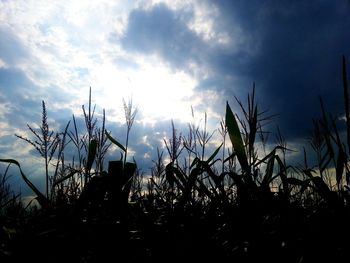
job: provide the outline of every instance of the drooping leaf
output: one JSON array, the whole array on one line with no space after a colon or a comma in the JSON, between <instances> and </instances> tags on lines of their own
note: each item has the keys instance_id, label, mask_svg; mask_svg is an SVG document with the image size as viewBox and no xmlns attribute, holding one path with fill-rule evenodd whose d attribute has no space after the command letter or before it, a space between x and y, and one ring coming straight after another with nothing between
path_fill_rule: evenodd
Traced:
<instances>
[{"instance_id":1,"label":"drooping leaf","mask_svg":"<svg viewBox=\"0 0 350 263\"><path fill-rule=\"evenodd\" d=\"M0 162L2 162L14 164L19 168L21 175L26 184L30 187L37 196L36 198L41 206L41 207L46 209L49 208L49 201L35 186L25 175L22 170L20 165L16 160L12 159L0 159Z\"/></svg>"},{"instance_id":2,"label":"drooping leaf","mask_svg":"<svg viewBox=\"0 0 350 263\"><path fill-rule=\"evenodd\" d=\"M106 131L105 132L105 133L107 137L111 142L117 146L122 150L125 152L126 152L126 150L124 146L115 139Z\"/></svg>"},{"instance_id":3,"label":"drooping leaf","mask_svg":"<svg viewBox=\"0 0 350 263\"><path fill-rule=\"evenodd\" d=\"M228 101L226 105L226 110L225 121L229 135L232 144L237 156L239 162L242 168L245 172L249 172L248 162L247 157L245 150L239 127L235 117L228 103Z\"/></svg>"}]
</instances>

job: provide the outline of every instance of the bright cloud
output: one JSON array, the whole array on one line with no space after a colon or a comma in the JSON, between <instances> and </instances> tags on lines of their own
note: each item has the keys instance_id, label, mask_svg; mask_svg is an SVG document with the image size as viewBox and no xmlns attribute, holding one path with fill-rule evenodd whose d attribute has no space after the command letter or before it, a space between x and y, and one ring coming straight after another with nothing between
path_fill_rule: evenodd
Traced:
<instances>
[{"instance_id":1,"label":"bright cloud","mask_svg":"<svg viewBox=\"0 0 350 263\"><path fill-rule=\"evenodd\" d=\"M33 3L28 2L8 5L3 4L4 10L2 20L7 21L12 33L18 35L22 44L30 55L23 63L15 66L21 69L34 84L41 89L47 90L54 86L67 93L73 94L77 101L77 109L86 98L87 88L91 85L97 99L105 108L114 107L121 103L121 99L130 96L134 97L145 119L163 118L167 116L171 118L182 118L187 115L184 111L189 111L190 104L189 99L193 94L193 90L198 83L189 75L179 70L175 71L164 65L161 58L154 56L137 56L129 55L118 47L118 42L114 47L108 40L112 32L120 34L125 31L127 13L133 6L127 6L107 1L100 3L89 1L69 1L64 3L51 5L43 3L38 10L33 8ZM137 65L137 69L123 68L123 64L119 66L118 56ZM67 105L72 103L67 100Z\"/></svg>"},{"instance_id":2,"label":"bright cloud","mask_svg":"<svg viewBox=\"0 0 350 263\"><path fill-rule=\"evenodd\" d=\"M115 66L115 62L108 61L90 70L90 75L93 91L96 95L95 99L102 106L108 109L108 105L112 108L121 108L122 99L132 99L137 106L145 121L151 121L166 118L180 118L187 121L190 109L190 98L194 95L193 91L197 83L191 76L181 71L174 71L165 65L154 56L147 57L134 57L134 63L136 68L129 68L123 69ZM123 111L121 110L119 116L114 116L119 120L123 119Z\"/></svg>"}]
</instances>

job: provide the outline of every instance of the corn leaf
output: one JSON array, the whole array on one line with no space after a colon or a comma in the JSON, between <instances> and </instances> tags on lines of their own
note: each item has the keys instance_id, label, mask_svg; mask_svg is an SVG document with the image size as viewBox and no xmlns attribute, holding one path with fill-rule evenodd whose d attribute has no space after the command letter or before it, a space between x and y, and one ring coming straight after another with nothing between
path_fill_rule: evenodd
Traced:
<instances>
[{"instance_id":1,"label":"corn leaf","mask_svg":"<svg viewBox=\"0 0 350 263\"><path fill-rule=\"evenodd\" d=\"M124 146L115 139L106 131L105 132L105 133L107 137L111 142L117 146L122 150L125 152L126 152L126 150Z\"/></svg>"},{"instance_id":2,"label":"corn leaf","mask_svg":"<svg viewBox=\"0 0 350 263\"><path fill-rule=\"evenodd\" d=\"M58 179L53 183L52 188L53 188L59 184L73 176L77 173L81 171L77 170L73 169L75 170L72 170L69 174Z\"/></svg>"},{"instance_id":3,"label":"corn leaf","mask_svg":"<svg viewBox=\"0 0 350 263\"><path fill-rule=\"evenodd\" d=\"M214 152L208 159L206 162L209 164L215 157L217 155L221 148L223 144L222 142L221 144Z\"/></svg>"},{"instance_id":4,"label":"corn leaf","mask_svg":"<svg viewBox=\"0 0 350 263\"><path fill-rule=\"evenodd\" d=\"M181 191L184 191L184 187L176 177L175 174L175 169L177 169L173 167L173 163L172 162L168 164L165 169L166 175L166 179L172 188L173 187L175 183L180 190L181 188Z\"/></svg>"},{"instance_id":5,"label":"corn leaf","mask_svg":"<svg viewBox=\"0 0 350 263\"><path fill-rule=\"evenodd\" d=\"M97 140L94 139L90 142L89 146L88 159L87 163L86 168L87 171L91 170L92 165L95 159L97 148Z\"/></svg>"},{"instance_id":6,"label":"corn leaf","mask_svg":"<svg viewBox=\"0 0 350 263\"><path fill-rule=\"evenodd\" d=\"M265 176L264 176L263 180L261 184L262 187L268 187L271 181L271 179L273 175L274 168L275 154L275 150L272 152L274 152L269 159L267 163Z\"/></svg>"},{"instance_id":7,"label":"corn leaf","mask_svg":"<svg viewBox=\"0 0 350 263\"><path fill-rule=\"evenodd\" d=\"M49 201L35 186L25 175L22 170L20 165L16 160L12 159L0 159L0 163L1 162L9 163L17 165L20 171L21 175L23 179L26 183L33 191L37 196L36 198L41 206L41 207L46 209L49 208Z\"/></svg>"},{"instance_id":8,"label":"corn leaf","mask_svg":"<svg viewBox=\"0 0 350 263\"><path fill-rule=\"evenodd\" d=\"M238 160L242 168L245 172L249 172L249 170L247 158L244 145L243 142L238 124L234 115L228 103L228 101L226 105L226 110L225 121L229 135L232 144L235 151L237 155Z\"/></svg>"}]
</instances>

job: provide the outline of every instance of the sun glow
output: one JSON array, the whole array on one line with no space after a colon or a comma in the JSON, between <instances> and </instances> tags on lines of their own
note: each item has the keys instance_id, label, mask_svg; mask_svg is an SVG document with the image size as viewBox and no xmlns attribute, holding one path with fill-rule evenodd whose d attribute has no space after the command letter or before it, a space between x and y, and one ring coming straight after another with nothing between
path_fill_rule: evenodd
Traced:
<instances>
[{"instance_id":1,"label":"sun glow","mask_svg":"<svg viewBox=\"0 0 350 263\"><path fill-rule=\"evenodd\" d=\"M113 108L117 111L116 105L121 105L123 99L127 100L132 98L134 104L138 109L142 115L142 122L152 123L157 120L172 119L179 119L186 122L190 120L191 116L191 98L194 94L194 89L197 84L196 80L189 75L182 71L174 71L158 61L151 59L151 62L140 61L137 69L121 70L112 65L105 65L95 72L95 81L98 83L100 96L98 99L104 107ZM115 116L120 121L121 116ZM123 116L123 111L119 113Z\"/></svg>"}]
</instances>

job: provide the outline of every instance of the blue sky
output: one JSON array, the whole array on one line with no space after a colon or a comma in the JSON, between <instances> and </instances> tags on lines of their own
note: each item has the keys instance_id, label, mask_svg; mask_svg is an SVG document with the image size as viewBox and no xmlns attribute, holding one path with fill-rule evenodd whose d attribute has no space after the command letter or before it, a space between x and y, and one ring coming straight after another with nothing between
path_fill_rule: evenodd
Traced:
<instances>
[{"instance_id":1,"label":"blue sky","mask_svg":"<svg viewBox=\"0 0 350 263\"><path fill-rule=\"evenodd\" d=\"M131 151L142 169L148 174L157 147L163 147L163 138L169 138L172 119L179 130L184 129L191 120L191 105L194 110L197 123L203 122L204 112L208 113L209 129L213 131L218 128L227 101L236 109L234 96L245 99L254 82L262 109L269 109L271 114L279 114L275 121L287 139L291 148L299 150L304 145L312 127L312 119L320 115L318 96L322 96L329 111L338 116L342 116L341 55L350 56L350 2L345 0L275 1L186 0L90 1L2 1L0 6L0 158L14 158L23 163L25 172L35 181L39 182L39 168L40 158L22 141L15 138L14 133L26 135L26 124L33 126L40 122L42 99L46 102L51 128L60 130L75 115L78 119L82 117L81 105L87 104L89 87L92 87L92 98L99 114L106 109L107 127L122 142L125 138L125 129L122 99L132 98L138 110L130 141Z\"/></svg>"}]
</instances>

